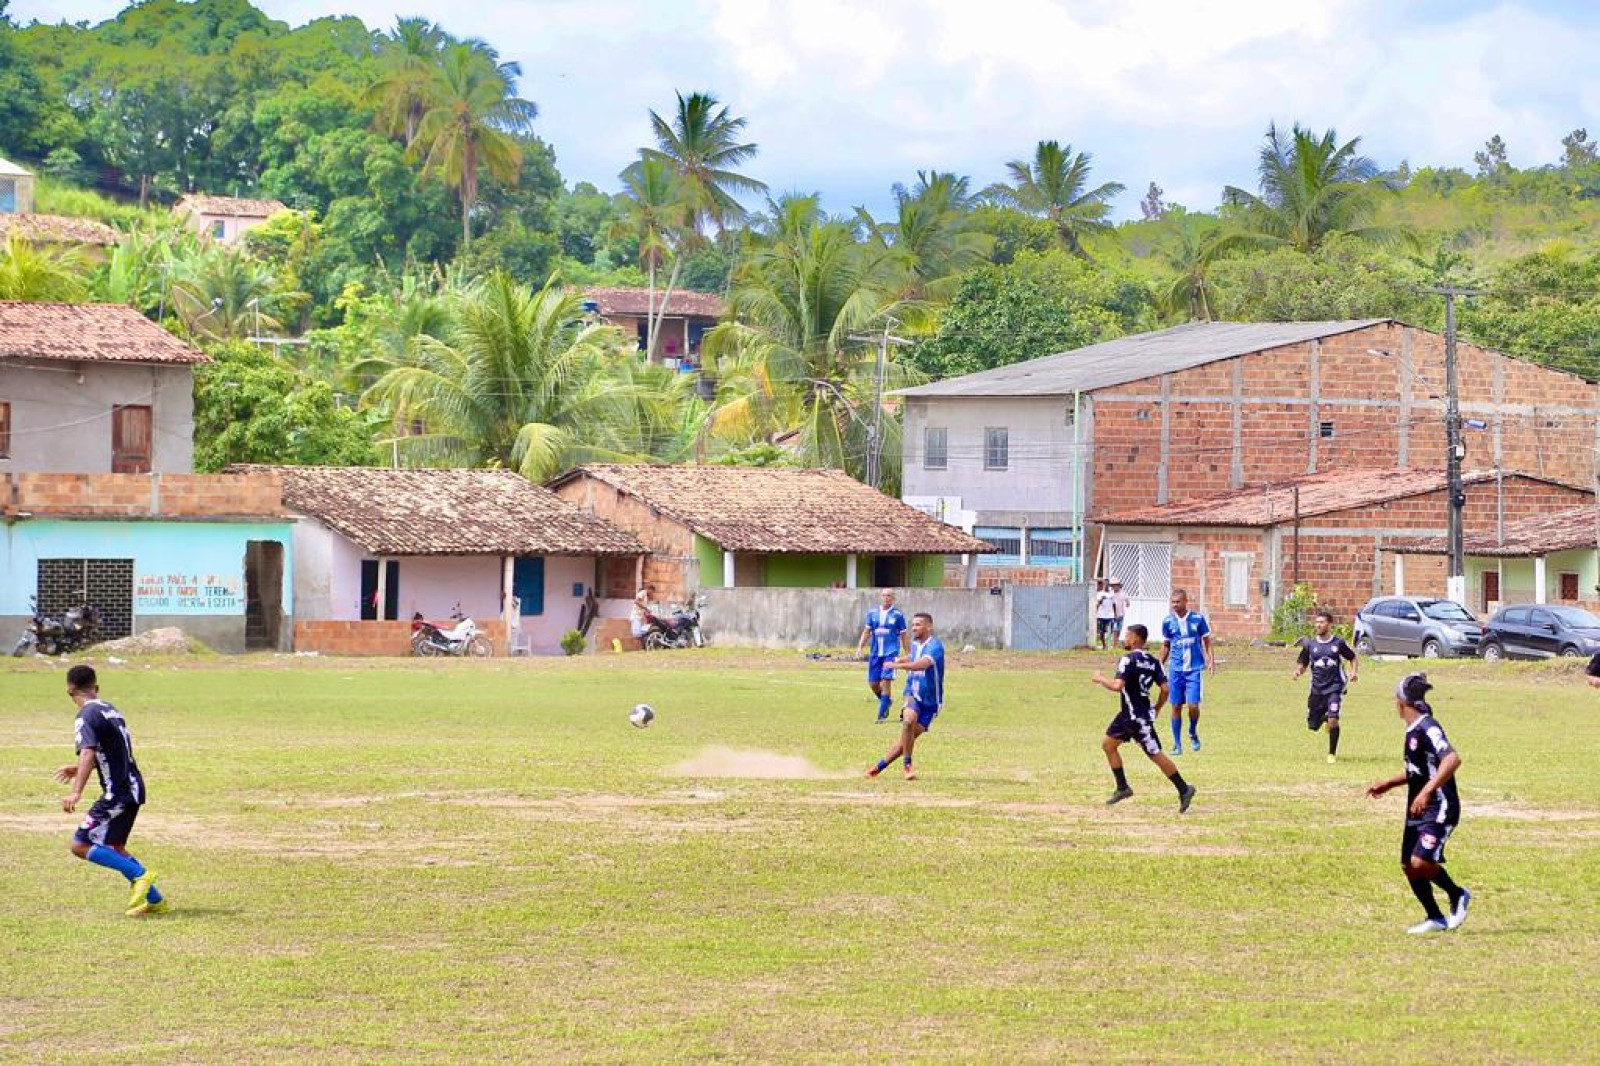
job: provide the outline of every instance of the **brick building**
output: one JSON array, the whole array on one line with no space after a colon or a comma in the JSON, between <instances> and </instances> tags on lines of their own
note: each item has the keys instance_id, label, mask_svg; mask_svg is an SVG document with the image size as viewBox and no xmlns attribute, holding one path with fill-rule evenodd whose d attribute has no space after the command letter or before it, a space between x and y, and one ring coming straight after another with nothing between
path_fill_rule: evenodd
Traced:
<instances>
[{"instance_id":1,"label":"brick building","mask_svg":"<svg viewBox=\"0 0 1600 1066\"><path fill-rule=\"evenodd\" d=\"M1301 323L1192 323L905 390L903 478L905 500L1006 548L1005 554L982 562L1005 567L1059 567L1091 573L1101 553L1097 525L1102 515L1338 470L1435 467L1444 464L1443 337L1390 319ZM1457 345L1462 416L1483 428L1466 431L1469 467L1514 471L1585 487L1594 481L1597 387L1578 377L1464 343Z\"/></svg>"},{"instance_id":2,"label":"brick building","mask_svg":"<svg viewBox=\"0 0 1600 1066\"><path fill-rule=\"evenodd\" d=\"M659 600L685 599L701 588L776 587L941 586L947 554L980 551L991 546L834 470L628 464L595 464L577 468L550 483L556 493L602 519L636 534L650 552L644 563L642 584Z\"/></svg>"},{"instance_id":3,"label":"brick building","mask_svg":"<svg viewBox=\"0 0 1600 1066\"><path fill-rule=\"evenodd\" d=\"M1312 585L1321 601L1346 619L1373 595L1439 591L1444 587L1444 558L1438 554L1397 559L1397 551L1422 551L1445 532L1447 484L1443 470L1397 469L1335 471L1178 502L1103 515L1105 548L1100 570L1121 579L1130 598L1130 620L1154 626L1165 615L1170 589L1183 586L1205 608L1218 628L1238 635L1268 630L1279 590L1289 591L1298 580ZM1503 542L1516 524L1542 514L1593 501L1587 490L1527 475L1478 472L1465 475L1467 501L1463 513L1463 525L1473 544Z\"/></svg>"},{"instance_id":4,"label":"brick building","mask_svg":"<svg viewBox=\"0 0 1600 1066\"><path fill-rule=\"evenodd\" d=\"M1468 535L1464 543L1467 606L1486 614L1503 605L1558 603L1600 608L1600 512L1592 504L1556 510L1543 509L1532 516L1508 522L1494 535ZM1443 566L1447 542L1443 536L1417 539L1394 538L1387 546L1396 554L1396 580L1409 581L1414 573L1427 574Z\"/></svg>"}]
</instances>

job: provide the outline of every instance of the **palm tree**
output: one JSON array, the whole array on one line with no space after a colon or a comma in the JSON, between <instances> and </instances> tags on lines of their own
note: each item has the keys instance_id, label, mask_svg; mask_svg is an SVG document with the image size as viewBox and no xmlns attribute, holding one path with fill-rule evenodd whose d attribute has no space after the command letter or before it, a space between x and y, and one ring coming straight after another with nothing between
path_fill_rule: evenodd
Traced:
<instances>
[{"instance_id":1,"label":"palm tree","mask_svg":"<svg viewBox=\"0 0 1600 1066\"><path fill-rule=\"evenodd\" d=\"M362 103L375 109L374 127L386 135L402 137L408 149L414 143L438 76L442 52L451 39L441 28L423 18L398 18L395 28L384 41L380 57L383 72L363 94Z\"/></svg>"},{"instance_id":2,"label":"palm tree","mask_svg":"<svg viewBox=\"0 0 1600 1066\"><path fill-rule=\"evenodd\" d=\"M538 112L535 104L512 94L521 67L514 63L499 63L497 53L479 41L447 46L430 95L430 105L421 118L411 152L424 159L424 172L436 174L459 193L462 206L463 245L471 243L470 214L477 200L480 165L501 182L515 183L522 164L522 151L514 135L526 133Z\"/></svg>"},{"instance_id":3,"label":"palm tree","mask_svg":"<svg viewBox=\"0 0 1600 1066\"><path fill-rule=\"evenodd\" d=\"M90 289L84 276L82 256L74 250L46 247L37 248L16 234L11 234L0 248L0 299L45 302L79 302L88 299Z\"/></svg>"},{"instance_id":4,"label":"palm tree","mask_svg":"<svg viewBox=\"0 0 1600 1066\"><path fill-rule=\"evenodd\" d=\"M1236 211L1240 241L1288 246L1305 253L1314 250L1329 233L1340 232L1386 244L1403 238L1398 230L1373 224L1385 195L1392 191L1373 160L1359 154L1360 137L1340 144L1333 128L1318 136L1296 124L1287 140L1273 124L1269 126L1258 160L1259 195L1229 185L1224 191L1224 203Z\"/></svg>"},{"instance_id":5,"label":"palm tree","mask_svg":"<svg viewBox=\"0 0 1600 1066\"><path fill-rule=\"evenodd\" d=\"M654 428L674 423L673 395L654 378L630 378L632 361L621 354L621 336L613 327L584 322L581 296L563 291L554 276L537 293L499 271L454 298L455 324L449 341L418 334L405 355L389 359L383 373L364 395L365 403L385 407L398 425L421 419L425 432L388 442L423 462L457 466L502 465L540 481L585 460L644 458Z\"/></svg>"},{"instance_id":6,"label":"palm tree","mask_svg":"<svg viewBox=\"0 0 1600 1066\"><path fill-rule=\"evenodd\" d=\"M660 326L678 278L684 252L693 241L689 204L683 182L667 162L659 158L643 157L620 174L625 187L621 216L612 226L612 236L631 236L638 241L640 266L646 271L649 289L647 320L647 362L654 360ZM658 312L655 297L658 272L670 260L672 267Z\"/></svg>"},{"instance_id":7,"label":"palm tree","mask_svg":"<svg viewBox=\"0 0 1600 1066\"><path fill-rule=\"evenodd\" d=\"M971 192L968 177L934 171L917 173L917 184L911 189L897 184L893 189L897 209L894 222L878 223L862 208L857 208L857 218L875 249L890 261L890 269L899 276L893 294L902 301L943 301L949 299L960 274L986 262L994 247L994 237L977 229L970 216L977 199Z\"/></svg>"},{"instance_id":8,"label":"palm tree","mask_svg":"<svg viewBox=\"0 0 1600 1066\"><path fill-rule=\"evenodd\" d=\"M1006 164L1013 181L990 186L984 194L998 203L1049 220L1061 247L1085 259L1090 259L1081 239L1089 233L1109 233L1113 227L1106 219L1110 209L1107 201L1125 190L1121 183L1109 182L1090 188L1088 184L1092 157L1086 152L1074 153L1070 144L1064 146L1053 140L1039 141L1032 161L1015 160Z\"/></svg>"},{"instance_id":9,"label":"palm tree","mask_svg":"<svg viewBox=\"0 0 1600 1066\"><path fill-rule=\"evenodd\" d=\"M679 92L676 111L670 122L651 110L650 119L658 147L641 151L641 156L665 163L682 178L690 208L691 226L698 235L705 236L707 222L715 225L719 233L730 223L744 219L746 212L735 197L736 193L765 194L766 185L733 169L757 155L758 145L741 141L748 120L730 115L729 109L708 93L694 93L686 98Z\"/></svg>"},{"instance_id":10,"label":"palm tree","mask_svg":"<svg viewBox=\"0 0 1600 1066\"><path fill-rule=\"evenodd\" d=\"M172 300L179 317L190 332L198 336L216 340L252 336L281 329L281 325L272 312L283 296L276 290L273 274L242 250L209 245L190 257L173 262Z\"/></svg>"},{"instance_id":11,"label":"palm tree","mask_svg":"<svg viewBox=\"0 0 1600 1066\"><path fill-rule=\"evenodd\" d=\"M1168 215L1163 224L1166 232L1156 245L1158 251L1174 271L1173 278L1157 298L1161 308L1169 317L1184 321L1212 321L1215 295L1210 278L1211 269L1233 244L1231 232L1192 216Z\"/></svg>"},{"instance_id":12,"label":"palm tree","mask_svg":"<svg viewBox=\"0 0 1600 1066\"><path fill-rule=\"evenodd\" d=\"M858 330L877 328L898 305L892 293L896 279L881 257L857 242L853 224L824 216L814 196L790 196L770 204L757 247L736 273L729 298L732 320L708 333L705 350L709 366L715 360L719 379L718 401L710 419L710 432L729 444L740 445L799 427L802 456L809 464L847 469L859 476L866 469L875 381L875 349L850 338ZM890 362L886 382L890 388L911 383L905 372ZM891 421L880 453L891 461L898 453Z\"/></svg>"}]
</instances>

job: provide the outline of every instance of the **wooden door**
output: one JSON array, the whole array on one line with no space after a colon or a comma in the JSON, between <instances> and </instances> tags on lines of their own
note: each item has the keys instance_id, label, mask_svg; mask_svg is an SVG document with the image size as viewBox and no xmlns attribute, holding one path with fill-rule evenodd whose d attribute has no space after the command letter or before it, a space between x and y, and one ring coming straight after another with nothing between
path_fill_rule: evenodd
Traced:
<instances>
[{"instance_id":1,"label":"wooden door","mask_svg":"<svg viewBox=\"0 0 1600 1066\"><path fill-rule=\"evenodd\" d=\"M112 473L149 473L151 469L152 431L152 408L147 405L119 405L112 408Z\"/></svg>"},{"instance_id":2,"label":"wooden door","mask_svg":"<svg viewBox=\"0 0 1600 1066\"><path fill-rule=\"evenodd\" d=\"M1575 601L1579 599L1579 574L1572 572L1559 573L1560 599L1564 601Z\"/></svg>"},{"instance_id":3,"label":"wooden door","mask_svg":"<svg viewBox=\"0 0 1600 1066\"><path fill-rule=\"evenodd\" d=\"M1485 571L1482 575L1483 602L1481 608L1485 613L1491 610L1491 604L1500 600L1500 574L1496 571Z\"/></svg>"}]
</instances>

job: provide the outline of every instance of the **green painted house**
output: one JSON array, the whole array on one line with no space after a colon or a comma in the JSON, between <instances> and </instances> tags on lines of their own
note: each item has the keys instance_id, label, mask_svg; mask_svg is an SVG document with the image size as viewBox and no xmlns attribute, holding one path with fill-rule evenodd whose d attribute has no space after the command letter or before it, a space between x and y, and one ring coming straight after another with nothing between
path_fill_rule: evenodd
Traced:
<instances>
[{"instance_id":1,"label":"green painted house","mask_svg":"<svg viewBox=\"0 0 1600 1066\"><path fill-rule=\"evenodd\" d=\"M1595 505L1587 504L1507 523L1494 535L1468 537L1464 545L1467 608L1484 614L1503 604L1595 604L1600 601L1600 514ZM1403 566L1403 556L1441 556L1447 553L1443 537L1394 544L1389 547L1402 558L1396 566Z\"/></svg>"}]
</instances>

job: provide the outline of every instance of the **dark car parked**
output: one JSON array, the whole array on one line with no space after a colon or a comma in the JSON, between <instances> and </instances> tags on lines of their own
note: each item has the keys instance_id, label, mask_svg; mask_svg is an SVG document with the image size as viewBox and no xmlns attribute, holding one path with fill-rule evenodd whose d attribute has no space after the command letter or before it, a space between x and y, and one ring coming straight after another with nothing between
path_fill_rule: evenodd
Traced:
<instances>
[{"instance_id":1,"label":"dark car parked","mask_svg":"<svg viewBox=\"0 0 1600 1066\"><path fill-rule=\"evenodd\" d=\"M1590 656L1600 651L1600 618L1581 608L1557 605L1522 605L1501 607L1486 625L1479 649L1483 659L1495 661L1507 658L1536 659L1560 656Z\"/></svg>"},{"instance_id":2,"label":"dark car parked","mask_svg":"<svg viewBox=\"0 0 1600 1066\"><path fill-rule=\"evenodd\" d=\"M1354 643L1361 654L1398 654L1431 658L1474 655L1483 629L1476 617L1455 601L1426 597L1391 596L1372 599L1357 612L1353 626Z\"/></svg>"}]
</instances>

